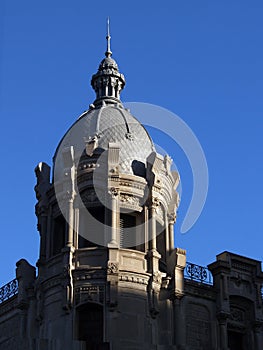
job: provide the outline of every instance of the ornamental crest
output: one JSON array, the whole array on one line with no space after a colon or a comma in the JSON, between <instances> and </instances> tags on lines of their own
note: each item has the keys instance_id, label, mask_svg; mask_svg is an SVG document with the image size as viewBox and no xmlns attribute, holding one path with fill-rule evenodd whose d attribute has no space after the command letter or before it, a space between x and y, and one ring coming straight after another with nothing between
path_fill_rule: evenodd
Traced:
<instances>
[{"instance_id":1,"label":"ornamental crest","mask_svg":"<svg viewBox=\"0 0 263 350\"><path fill-rule=\"evenodd\" d=\"M91 157L93 155L94 151L98 146L98 136L96 135L92 136L94 137L89 137L89 138L86 142L86 154Z\"/></svg>"}]
</instances>

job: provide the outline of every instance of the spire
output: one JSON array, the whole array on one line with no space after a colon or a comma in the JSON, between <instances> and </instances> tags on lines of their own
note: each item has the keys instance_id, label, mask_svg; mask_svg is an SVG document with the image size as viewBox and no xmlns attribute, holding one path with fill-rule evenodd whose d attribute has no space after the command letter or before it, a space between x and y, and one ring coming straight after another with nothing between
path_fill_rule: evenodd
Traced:
<instances>
[{"instance_id":1,"label":"spire","mask_svg":"<svg viewBox=\"0 0 263 350\"><path fill-rule=\"evenodd\" d=\"M112 53L110 47L110 42L111 38L110 33L110 19L108 16L107 21L107 34L106 38L107 42L107 51L105 52L105 56L107 57L111 57Z\"/></svg>"},{"instance_id":2,"label":"spire","mask_svg":"<svg viewBox=\"0 0 263 350\"><path fill-rule=\"evenodd\" d=\"M117 62L111 57L112 55L110 44L111 37L110 34L110 21L108 17L107 22L107 33L106 37L107 43L107 50L105 53L105 58L101 62L98 69L97 73L92 76L91 84L96 93L96 100L94 101L94 105L98 106L104 103L113 103L120 102L120 91L124 88L125 84L125 79L123 75L119 72Z\"/></svg>"}]
</instances>

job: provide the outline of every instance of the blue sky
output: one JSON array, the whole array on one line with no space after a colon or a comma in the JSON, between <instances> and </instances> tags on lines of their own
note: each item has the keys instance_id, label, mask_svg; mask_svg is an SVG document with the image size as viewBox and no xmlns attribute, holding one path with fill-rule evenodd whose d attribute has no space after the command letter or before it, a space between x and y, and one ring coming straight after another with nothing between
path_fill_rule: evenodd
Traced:
<instances>
[{"instance_id":1,"label":"blue sky","mask_svg":"<svg viewBox=\"0 0 263 350\"><path fill-rule=\"evenodd\" d=\"M263 3L259 0L184 1L146 2L101 1L96 4L82 0L76 2L65 0L38 2L32 0L20 1L1 1L0 6L0 51L1 179L1 192L0 231L2 246L0 258L0 285L13 278L16 261L23 257L33 264L37 259L39 241L34 212L35 198L33 189L35 184L34 168L39 161L50 163L57 144L67 129L95 98L89 81L105 52L105 29L107 16L111 17L112 50L121 72L125 74L127 84L122 94L122 100L152 103L168 109L180 116L192 129L203 147L208 163L210 179L208 198L203 212L198 221L187 234L181 235L178 228L185 214L191 197L192 185L191 169L180 149L170 140L153 131L153 137L173 158L180 172L183 185L183 195L176 228L176 245L187 249L187 260L204 265L214 261L216 254L226 250L262 260L262 229L263 167L262 163L263 133L263 45Z\"/></svg>"}]
</instances>

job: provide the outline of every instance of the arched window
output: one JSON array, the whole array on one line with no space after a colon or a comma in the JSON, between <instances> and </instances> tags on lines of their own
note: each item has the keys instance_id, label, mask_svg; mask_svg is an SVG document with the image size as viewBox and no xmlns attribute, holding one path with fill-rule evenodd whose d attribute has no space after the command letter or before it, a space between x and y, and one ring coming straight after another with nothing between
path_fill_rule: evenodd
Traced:
<instances>
[{"instance_id":1,"label":"arched window","mask_svg":"<svg viewBox=\"0 0 263 350\"><path fill-rule=\"evenodd\" d=\"M86 349L89 350L106 349L103 343L103 331L104 327L103 312L103 306L99 304L90 302L80 306L77 308L76 313L77 323L76 321L77 333L77 338L78 340L86 342Z\"/></svg>"},{"instance_id":2,"label":"arched window","mask_svg":"<svg viewBox=\"0 0 263 350\"><path fill-rule=\"evenodd\" d=\"M255 318L253 304L250 300L243 297L237 296L230 296L230 318L228 322L228 346L229 350L242 350L251 349L252 347L251 330L252 332L251 325Z\"/></svg>"}]
</instances>

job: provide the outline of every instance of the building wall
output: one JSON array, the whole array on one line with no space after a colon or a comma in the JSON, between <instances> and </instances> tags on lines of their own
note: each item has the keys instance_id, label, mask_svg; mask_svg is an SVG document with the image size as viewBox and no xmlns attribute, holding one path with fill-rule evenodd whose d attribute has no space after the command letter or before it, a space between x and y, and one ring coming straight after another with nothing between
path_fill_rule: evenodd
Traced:
<instances>
[{"instance_id":1,"label":"building wall","mask_svg":"<svg viewBox=\"0 0 263 350\"><path fill-rule=\"evenodd\" d=\"M0 350L8 350L19 349L20 331L20 324L21 322L20 313L16 306L17 306L17 296L13 296L9 299L0 304Z\"/></svg>"},{"instance_id":2,"label":"building wall","mask_svg":"<svg viewBox=\"0 0 263 350\"><path fill-rule=\"evenodd\" d=\"M233 350L262 350L262 300L260 290L262 279L261 267L259 262L227 252L220 254L215 262L209 266L214 278L213 284L208 284L196 272L194 276L185 273L183 294L175 293L173 277L159 276L162 288L149 288L150 275L147 271L144 253L125 249L118 249L111 252L101 249L97 254L91 253L90 257L82 251L75 255L86 263L73 272L73 304L69 307L64 303L66 291L63 274L56 274L59 270L50 267L50 276L41 282L34 274L34 268L24 260L18 262L17 274L19 285L19 293L0 303L0 350L25 349L29 350L70 349L80 350L87 349L138 349ZM85 337L101 338L102 343L93 348ZM109 255L118 262L113 263L106 260ZM64 260L57 259L58 266ZM158 278L151 283L159 283Z\"/></svg>"}]
</instances>

